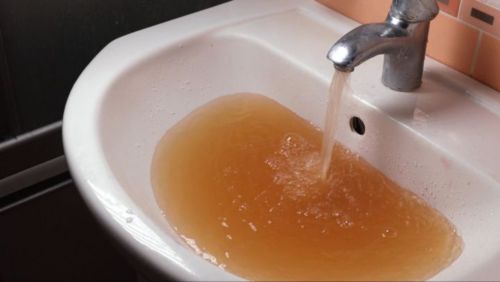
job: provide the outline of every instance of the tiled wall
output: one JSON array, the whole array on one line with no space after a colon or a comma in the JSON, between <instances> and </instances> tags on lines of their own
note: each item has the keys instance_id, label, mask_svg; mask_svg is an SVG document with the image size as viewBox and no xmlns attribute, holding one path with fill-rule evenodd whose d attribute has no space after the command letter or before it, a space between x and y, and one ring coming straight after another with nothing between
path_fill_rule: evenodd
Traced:
<instances>
[{"instance_id":1,"label":"tiled wall","mask_svg":"<svg viewBox=\"0 0 500 282\"><path fill-rule=\"evenodd\" d=\"M427 55L490 86L500 92L500 0L437 0L442 12L432 21L427 50ZM361 23L379 22L384 20L390 8L392 0L316 0L319 2Z\"/></svg>"}]
</instances>

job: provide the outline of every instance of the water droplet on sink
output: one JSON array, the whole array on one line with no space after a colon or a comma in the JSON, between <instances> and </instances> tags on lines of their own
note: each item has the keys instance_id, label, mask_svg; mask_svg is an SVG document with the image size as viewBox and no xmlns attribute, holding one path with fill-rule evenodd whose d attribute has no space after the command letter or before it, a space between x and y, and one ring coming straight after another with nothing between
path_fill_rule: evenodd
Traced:
<instances>
[{"instance_id":1,"label":"water droplet on sink","mask_svg":"<svg viewBox=\"0 0 500 282\"><path fill-rule=\"evenodd\" d=\"M127 217L126 219L126 223L130 223L133 222L133 218L131 217Z\"/></svg>"}]
</instances>

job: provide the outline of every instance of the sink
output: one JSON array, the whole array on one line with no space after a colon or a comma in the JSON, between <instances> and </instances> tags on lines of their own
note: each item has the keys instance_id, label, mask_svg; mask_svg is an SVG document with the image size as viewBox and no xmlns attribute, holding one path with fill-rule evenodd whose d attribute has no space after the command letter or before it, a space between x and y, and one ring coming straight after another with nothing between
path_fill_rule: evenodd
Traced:
<instances>
[{"instance_id":1,"label":"sink","mask_svg":"<svg viewBox=\"0 0 500 282\"><path fill-rule=\"evenodd\" d=\"M65 110L63 125L64 146L71 172L82 195L95 215L124 250L159 277L172 277L183 280L235 280L242 279L224 271L195 254L173 231L156 203L150 181L150 167L155 146L166 131L194 109L219 96L244 92L259 93L274 99L318 126L322 126L329 83L334 69L324 55L332 43L358 24L310 0L237 0L119 38L104 48L86 68L73 87ZM457 228L464 241L464 251L453 264L435 276L431 280L492 280L500 278L500 176L500 95L495 91L429 58L426 62L422 87L414 93L394 92L381 84L382 57L376 57L360 66L351 74L350 94L343 97L337 139L397 183L419 195L448 218ZM353 115L363 120L367 132L362 136L350 129L349 122Z\"/></svg>"}]
</instances>

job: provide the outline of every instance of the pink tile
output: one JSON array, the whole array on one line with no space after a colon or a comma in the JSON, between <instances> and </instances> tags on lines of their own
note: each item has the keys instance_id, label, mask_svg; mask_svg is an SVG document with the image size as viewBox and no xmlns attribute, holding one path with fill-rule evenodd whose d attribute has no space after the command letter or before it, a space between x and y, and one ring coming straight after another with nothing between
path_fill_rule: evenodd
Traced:
<instances>
[{"instance_id":1,"label":"pink tile","mask_svg":"<svg viewBox=\"0 0 500 282\"><path fill-rule=\"evenodd\" d=\"M441 11L445 12L456 17L458 14L458 12L461 0L438 0L437 2Z\"/></svg>"},{"instance_id":2,"label":"pink tile","mask_svg":"<svg viewBox=\"0 0 500 282\"><path fill-rule=\"evenodd\" d=\"M459 18L472 25L482 30L490 33L497 37L500 37L500 10L496 9L493 5L488 5L479 1L475 0L463 0L461 6Z\"/></svg>"},{"instance_id":3,"label":"pink tile","mask_svg":"<svg viewBox=\"0 0 500 282\"><path fill-rule=\"evenodd\" d=\"M437 60L463 73L468 74L472 63L474 53L479 35L479 31L469 26L457 19L440 13L431 23L427 48L427 54Z\"/></svg>"},{"instance_id":4,"label":"pink tile","mask_svg":"<svg viewBox=\"0 0 500 282\"><path fill-rule=\"evenodd\" d=\"M500 40L486 34L485 33L482 37L476 64L473 74L472 73L473 77L479 80L497 90L500 91Z\"/></svg>"}]
</instances>

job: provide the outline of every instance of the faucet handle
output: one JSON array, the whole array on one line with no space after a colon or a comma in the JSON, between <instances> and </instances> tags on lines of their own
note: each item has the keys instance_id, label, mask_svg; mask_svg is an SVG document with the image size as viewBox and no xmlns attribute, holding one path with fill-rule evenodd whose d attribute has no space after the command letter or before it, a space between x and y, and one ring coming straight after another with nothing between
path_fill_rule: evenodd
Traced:
<instances>
[{"instance_id":1,"label":"faucet handle","mask_svg":"<svg viewBox=\"0 0 500 282\"><path fill-rule=\"evenodd\" d=\"M439 8L435 0L393 0L391 8L389 14L390 17L398 19L406 22L411 23L430 21L438 14Z\"/></svg>"}]
</instances>

